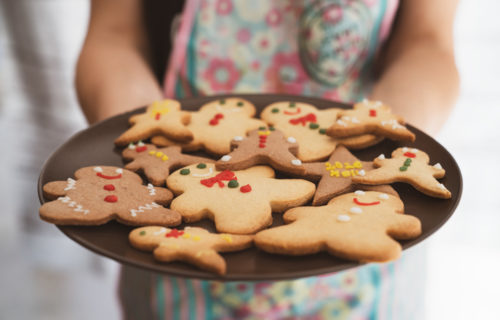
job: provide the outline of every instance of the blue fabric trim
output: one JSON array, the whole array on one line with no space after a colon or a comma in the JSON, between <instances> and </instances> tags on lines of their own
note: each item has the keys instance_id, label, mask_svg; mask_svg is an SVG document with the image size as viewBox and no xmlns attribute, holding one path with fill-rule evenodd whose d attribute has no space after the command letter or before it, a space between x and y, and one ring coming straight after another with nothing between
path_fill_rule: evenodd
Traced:
<instances>
[{"instance_id":1,"label":"blue fabric trim","mask_svg":"<svg viewBox=\"0 0 500 320\"><path fill-rule=\"evenodd\" d=\"M157 319L161 319L163 320L165 317L165 307L164 303L165 299L164 288L162 278L161 276L155 276L155 282L156 296L157 302L156 300L157 305L156 316L157 314Z\"/></svg>"},{"instance_id":2,"label":"blue fabric trim","mask_svg":"<svg viewBox=\"0 0 500 320\"><path fill-rule=\"evenodd\" d=\"M180 320L180 309L182 308L179 289L177 281L179 280L183 281L183 279L178 279L175 277L167 277L170 279L172 286L172 291L173 297L172 295L173 302L174 302L172 306L173 308L172 312L173 318L175 320L179 319Z\"/></svg>"},{"instance_id":3,"label":"blue fabric trim","mask_svg":"<svg viewBox=\"0 0 500 320\"><path fill-rule=\"evenodd\" d=\"M188 279L189 280L185 280L187 291L188 296L189 314L189 318L190 320L194 320L197 318L196 309L196 305L195 301L196 297L193 286L192 281Z\"/></svg>"},{"instance_id":4,"label":"blue fabric trim","mask_svg":"<svg viewBox=\"0 0 500 320\"><path fill-rule=\"evenodd\" d=\"M208 320L214 319L213 310L213 303L211 294L210 289L210 285L208 281L204 281L202 280L201 282L202 290L204 294L205 304L205 319Z\"/></svg>"}]
</instances>

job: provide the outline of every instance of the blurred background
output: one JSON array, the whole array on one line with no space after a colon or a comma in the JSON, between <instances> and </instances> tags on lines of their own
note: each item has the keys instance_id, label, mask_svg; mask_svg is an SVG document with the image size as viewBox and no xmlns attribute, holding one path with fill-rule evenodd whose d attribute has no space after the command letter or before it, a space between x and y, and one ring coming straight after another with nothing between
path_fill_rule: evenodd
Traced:
<instances>
[{"instance_id":1,"label":"blurred background","mask_svg":"<svg viewBox=\"0 0 500 320\"><path fill-rule=\"evenodd\" d=\"M0 195L2 203L0 239L0 319L119 319L120 314L116 293L118 264L94 254L71 241L53 226L39 220L36 182L43 163L54 150L74 133L87 126L79 110L73 86L74 67L86 30L89 8L88 0L3 0L0 5L0 150L4 151L0 161ZM493 165L500 162L500 92L497 78L500 74L500 19L496 16L500 9L500 2L493 0L461 0L455 26L456 56L461 78L461 94L454 112L442 132L435 138L451 152L462 169L464 184L462 201L452 218L423 245L428 248L425 319L491 319L499 317L496 306L500 281L500 211L496 203L500 173Z\"/></svg>"}]
</instances>

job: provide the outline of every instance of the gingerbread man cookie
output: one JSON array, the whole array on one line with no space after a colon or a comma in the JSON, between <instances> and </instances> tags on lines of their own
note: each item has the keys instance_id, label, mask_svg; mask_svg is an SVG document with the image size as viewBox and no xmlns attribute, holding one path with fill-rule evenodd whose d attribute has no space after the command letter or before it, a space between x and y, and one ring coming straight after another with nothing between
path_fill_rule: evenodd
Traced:
<instances>
[{"instance_id":1,"label":"gingerbread man cookie","mask_svg":"<svg viewBox=\"0 0 500 320\"><path fill-rule=\"evenodd\" d=\"M171 174L167 179L167 186L178 196L171 202L171 208L181 213L185 222L192 222L207 218L213 220L217 231L238 234L251 234L271 224L272 220L272 212L282 212L289 208L304 204L312 198L316 186L311 182L299 179L274 179L274 170L266 166L258 166L239 171L215 171L215 164L207 164L206 168L201 169L194 165L188 166Z\"/></svg>"},{"instance_id":2,"label":"gingerbread man cookie","mask_svg":"<svg viewBox=\"0 0 500 320\"><path fill-rule=\"evenodd\" d=\"M146 139L156 135L161 134L178 141L188 141L192 139L193 135L186 126L190 118L189 113L180 110L180 103L175 100L168 99L161 101L157 101L148 106L145 113L141 114L133 115L129 120L132 127L126 131L114 141L117 146L124 146L132 142Z\"/></svg>"},{"instance_id":3,"label":"gingerbread man cookie","mask_svg":"<svg viewBox=\"0 0 500 320\"><path fill-rule=\"evenodd\" d=\"M75 172L76 179L69 178L65 181L56 181L45 184L43 190L47 197L56 200L48 202L42 205L39 211L41 218L46 221L59 225L101 225L113 219L125 224L138 226L151 225L174 226L180 224L181 220L180 214L164 207L172 200L172 194L168 189L155 187L150 184L146 186L142 185L142 180L140 176L128 170L110 166L93 166L79 169Z\"/></svg>"},{"instance_id":4,"label":"gingerbread man cookie","mask_svg":"<svg viewBox=\"0 0 500 320\"><path fill-rule=\"evenodd\" d=\"M252 242L252 236L242 235L220 234L211 233L204 229L196 227L187 227L182 230L172 229L155 226L134 229L129 235L129 240L132 246L138 249L146 251L153 251L154 257L158 260L163 262L182 261L192 264L202 269L222 275L226 273L226 262L218 252L230 252L243 250L251 246Z\"/></svg>"},{"instance_id":5,"label":"gingerbread man cookie","mask_svg":"<svg viewBox=\"0 0 500 320\"><path fill-rule=\"evenodd\" d=\"M170 173L170 170L174 170L197 162L199 167L204 167L208 163L214 162L213 160L206 158L188 155L181 153L181 147L177 146L172 146L165 148L158 148L151 144L145 144L140 142L136 145L132 143L121 153L125 160L133 160L124 167L133 171L143 171L146 176L151 183L156 186L160 186L164 185L166 179Z\"/></svg>"},{"instance_id":6,"label":"gingerbread man cookie","mask_svg":"<svg viewBox=\"0 0 500 320\"><path fill-rule=\"evenodd\" d=\"M250 131L265 125L263 121L253 118L256 110L253 104L246 100L239 98L227 98L210 102L202 106L199 111L191 113L191 120L188 127L193 133L194 139L190 143L184 144L180 144L185 151L193 151L202 148L209 153L217 155L223 155L230 152L230 146L232 139L236 136L244 136ZM161 137L154 137L151 142L161 147L176 144L179 144L174 141Z\"/></svg>"},{"instance_id":7,"label":"gingerbread man cookie","mask_svg":"<svg viewBox=\"0 0 500 320\"><path fill-rule=\"evenodd\" d=\"M264 164L270 165L275 169L280 171L298 174L304 173L304 167L301 160L297 159L298 145L294 137L285 138L282 132L271 127L261 127L257 130L251 131L247 137L236 136L231 143L232 152L222 157L216 164L216 169L220 171L225 170L240 170L248 168L255 165Z\"/></svg>"},{"instance_id":8,"label":"gingerbread man cookie","mask_svg":"<svg viewBox=\"0 0 500 320\"><path fill-rule=\"evenodd\" d=\"M413 216L403 214L404 208L403 202L399 198L385 193L357 191L333 198L326 206L316 207L301 207L292 209L283 214L286 225L261 231L255 236L254 241L257 246L266 252L291 255L303 255L326 251L335 256L351 260L356 260L364 262L384 262L396 259L401 255L401 245L393 239L406 240L418 237L421 233L421 225L419 219Z\"/></svg>"},{"instance_id":9,"label":"gingerbread man cookie","mask_svg":"<svg viewBox=\"0 0 500 320\"><path fill-rule=\"evenodd\" d=\"M304 175L310 180L315 181L319 181L313 200L312 204L316 206L325 204L334 197L340 194L353 191L360 188L353 183L352 178L356 176L364 176L366 172L374 169L372 162L361 161L348 151L349 150L340 144L335 150L326 162L304 163L305 171ZM395 190L389 186L368 186L363 188L364 190L377 191L391 194L395 196L399 196Z\"/></svg>"},{"instance_id":10,"label":"gingerbread man cookie","mask_svg":"<svg viewBox=\"0 0 500 320\"><path fill-rule=\"evenodd\" d=\"M326 135L326 130L335 120L341 109L334 108L325 110L319 110L311 104L293 102L280 102L274 103L266 107L261 114L261 118L270 125L283 132L286 138L292 137L299 143L299 149L297 157L304 162L316 161L325 159L330 155L340 142L349 148L362 148L370 146L381 141L381 139L372 135L365 135L341 140L332 138Z\"/></svg>"},{"instance_id":11,"label":"gingerbread man cookie","mask_svg":"<svg viewBox=\"0 0 500 320\"><path fill-rule=\"evenodd\" d=\"M393 151L391 159L386 159L383 153L373 161L374 165L377 169L366 173L366 175L353 177L353 181L357 183L374 185L398 182L404 182L410 184L421 192L430 196L447 199L451 198L451 192L441 183L435 179L445 177L445 171L438 162L434 166L429 165L429 156L424 152L415 148L402 147Z\"/></svg>"},{"instance_id":12,"label":"gingerbread man cookie","mask_svg":"<svg viewBox=\"0 0 500 320\"><path fill-rule=\"evenodd\" d=\"M393 140L411 141L415 141L415 135L404 126L404 120L399 116L392 114L391 109L386 105L379 101L370 101L365 99L363 102L355 104L352 110L346 110L339 112L336 121L327 129L327 135L338 138L342 138L364 134L373 134L389 138Z\"/></svg>"}]
</instances>

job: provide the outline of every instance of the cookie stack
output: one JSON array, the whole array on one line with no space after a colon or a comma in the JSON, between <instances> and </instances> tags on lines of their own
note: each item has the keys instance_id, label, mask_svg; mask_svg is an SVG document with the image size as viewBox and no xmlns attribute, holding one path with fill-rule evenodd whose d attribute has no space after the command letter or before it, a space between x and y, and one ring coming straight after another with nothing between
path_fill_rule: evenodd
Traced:
<instances>
[{"instance_id":1,"label":"cookie stack","mask_svg":"<svg viewBox=\"0 0 500 320\"><path fill-rule=\"evenodd\" d=\"M415 141L415 135L405 127L403 119L392 114L389 107L380 102L366 100L347 110L334 108L321 110L310 104L288 101L273 103L263 110L259 119L255 118L256 108L251 102L240 98L228 98L211 101L194 112L183 111L179 101L169 99L151 104L144 113L131 116L129 128L115 140L116 146L123 147L122 154L126 163L125 168L99 165L78 169L74 178L47 183L43 188L45 196L51 200L40 207L40 215L43 220L60 225L100 225L112 220L138 227L129 233L131 246L141 250L152 251L156 259L166 262L180 260L218 274L226 273L226 264L221 252L236 251L255 245L260 249L273 254L302 255L324 251L341 258L366 262L382 262L398 259L402 246L396 241L417 238L421 233L421 222L415 217L404 213L404 206L396 191L389 184L395 182L410 183L417 190L433 197L448 199L452 194L436 179L444 177L445 171L439 163L430 166L429 157L424 151L405 147L397 148L388 159L382 154L374 159L358 159L349 150L370 147L386 138L401 141ZM193 226L176 229L182 222L186 225L203 219L213 220L215 233ZM284 225L272 227L272 212L283 213ZM188 153L201 150L205 157Z\"/></svg>"}]
</instances>

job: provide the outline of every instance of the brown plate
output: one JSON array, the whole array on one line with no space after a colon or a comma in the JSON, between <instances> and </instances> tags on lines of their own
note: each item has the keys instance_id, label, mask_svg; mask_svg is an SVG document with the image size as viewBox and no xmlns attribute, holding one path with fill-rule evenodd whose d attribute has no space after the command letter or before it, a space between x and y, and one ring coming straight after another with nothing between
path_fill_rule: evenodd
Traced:
<instances>
[{"instance_id":1,"label":"brown plate","mask_svg":"<svg viewBox=\"0 0 500 320\"><path fill-rule=\"evenodd\" d=\"M67 236L88 249L122 263L156 272L184 277L208 279L233 280L275 280L296 278L336 272L360 265L360 263L340 259L325 253L296 257L274 255L263 252L254 247L240 252L222 254L227 262L227 274L222 277L197 269L187 264L179 262L165 264L154 260L152 253L139 251L131 247L128 241L128 234L133 228L111 221L105 225L92 227L74 226L62 226L58 228ZM124 166L119 150L114 147L113 140L129 127L128 120L131 114L142 112L143 108L131 112L119 115L96 124L76 134L51 155L43 167L38 182L39 199L43 203L48 200L43 197L42 186L49 181L64 180L73 175L77 168L94 165L103 165ZM446 170L446 177L441 180L451 192L453 196L449 201L425 196L408 185L398 183L393 185L400 195L405 204L405 212L416 216L422 221L422 235L415 239L400 242L405 249L422 241L442 226L450 217L459 203L462 190L462 180L460 170L456 162L447 150L432 138L409 124L410 130L415 133L417 138L415 143L405 143L404 146L415 147L426 151L429 155L432 163L440 162ZM259 113L268 104L279 101L297 101L310 103L321 109L334 107L347 108L351 106L320 99L285 95L238 95L255 103ZM394 149L404 145L397 142L386 140L376 146L353 152L361 160L370 160L383 153L389 156ZM223 96L185 99L181 102L185 110L195 110L204 103ZM213 222L202 221L194 225L202 226L214 232ZM274 214L274 225L282 224L281 214Z\"/></svg>"}]
</instances>

